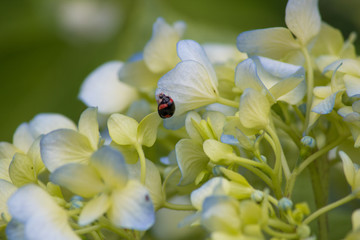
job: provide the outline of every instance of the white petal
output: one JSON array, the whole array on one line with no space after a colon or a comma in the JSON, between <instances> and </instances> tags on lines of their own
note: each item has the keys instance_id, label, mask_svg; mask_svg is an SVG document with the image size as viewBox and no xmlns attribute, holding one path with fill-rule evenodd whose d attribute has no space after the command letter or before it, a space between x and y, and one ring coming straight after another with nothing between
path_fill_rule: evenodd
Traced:
<instances>
[{"instance_id":1,"label":"white petal","mask_svg":"<svg viewBox=\"0 0 360 240\"><path fill-rule=\"evenodd\" d=\"M215 193L217 194L226 195L230 190L230 185L229 181L224 178L220 177L215 177L208 181L203 185L199 188L195 190L191 193L191 201L194 206L195 207L199 210L203 209L202 208L203 201L208 197L214 195Z\"/></svg>"},{"instance_id":2,"label":"white petal","mask_svg":"<svg viewBox=\"0 0 360 240\"><path fill-rule=\"evenodd\" d=\"M354 96L359 96L360 94L360 77L356 77L351 75L346 74L343 78L346 89L347 94L351 97Z\"/></svg>"},{"instance_id":3,"label":"white petal","mask_svg":"<svg viewBox=\"0 0 360 240\"><path fill-rule=\"evenodd\" d=\"M256 90L260 92L263 90L267 91L266 87L262 82L259 77L257 73L257 67L253 59L250 58L243 61L237 65L235 72L235 82L236 86L240 88L243 92L246 88L251 88Z\"/></svg>"},{"instance_id":4,"label":"white petal","mask_svg":"<svg viewBox=\"0 0 360 240\"><path fill-rule=\"evenodd\" d=\"M34 216L26 223L25 228L25 232L26 240L46 240L50 239L55 240L80 240L81 238L74 233L70 227L67 221L67 214L64 209L60 209L56 212L50 212L45 216L39 214Z\"/></svg>"},{"instance_id":5,"label":"white petal","mask_svg":"<svg viewBox=\"0 0 360 240\"><path fill-rule=\"evenodd\" d=\"M81 162L88 162L89 159L94 150L91 146L89 140L83 135L73 130L67 129L60 129L52 132L42 137L40 144L41 148L41 156L45 165L50 172L63 165L68 163Z\"/></svg>"},{"instance_id":6,"label":"white petal","mask_svg":"<svg viewBox=\"0 0 360 240\"><path fill-rule=\"evenodd\" d=\"M149 70L145 63L143 59L139 59L141 60L127 62L124 64L119 73L119 77L121 81L140 90L140 91L147 92L151 91L156 87L158 79L163 75L161 74L155 73Z\"/></svg>"},{"instance_id":7,"label":"white petal","mask_svg":"<svg viewBox=\"0 0 360 240\"><path fill-rule=\"evenodd\" d=\"M71 163L60 167L55 170L50 176L51 181L56 184L62 186L66 188L72 192L83 197L92 197L103 190L104 190L105 186L96 170L92 167L87 165L75 163Z\"/></svg>"},{"instance_id":8,"label":"white petal","mask_svg":"<svg viewBox=\"0 0 360 240\"><path fill-rule=\"evenodd\" d=\"M34 172L34 167L32 159L31 159L26 155L22 153L16 153L9 167L9 175L13 184L19 187L28 183L36 183L37 180L37 176Z\"/></svg>"},{"instance_id":9,"label":"white petal","mask_svg":"<svg viewBox=\"0 0 360 240\"><path fill-rule=\"evenodd\" d=\"M315 56L327 55L338 56L343 46L344 42L344 40L342 34L340 30L335 28L324 22L322 22L320 31L313 48L311 49L311 53Z\"/></svg>"},{"instance_id":10,"label":"white petal","mask_svg":"<svg viewBox=\"0 0 360 240\"><path fill-rule=\"evenodd\" d=\"M239 52L236 47L235 45L226 44L208 43L202 45L209 59L212 64L224 64L228 62L239 62L242 60L247 58L247 54Z\"/></svg>"},{"instance_id":11,"label":"white petal","mask_svg":"<svg viewBox=\"0 0 360 240\"><path fill-rule=\"evenodd\" d=\"M6 180L10 182L11 182L11 180L9 174L9 167L12 160L12 158L3 158L1 159L0 160L0 179Z\"/></svg>"},{"instance_id":12,"label":"white petal","mask_svg":"<svg viewBox=\"0 0 360 240\"><path fill-rule=\"evenodd\" d=\"M8 240L26 240L25 235L25 226L21 223L17 221L12 219L7 225L6 228L6 236Z\"/></svg>"},{"instance_id":13,"label":"white petal","mask_svg":"<svg viewBox=\"0 0 360 240\"><path fill-rule=\"evenodd\" d=\"M101 216L107 211L110 206L110 199L108 195L106 194L99 194L101 195L97 196L88 202L82 210L78 222L80 226L84 226L89 224L91 223Z\"/></svg>"},{"instance_id":14,"label":"white petal","mask_svg":"<svg viewBox=\"0 0 360 240\"><path fill-rule=\"evenodd\" d=\"M179 58L183 61L191 60L200 63L206 70L209 75L212 84L215 89L218 85L218 82L215 71L210 61L201 45L196 42L192 40L183 40L178 42L177 46L177 50Z\"/></svg>"},{"instance_id":15,"label":"white petal","mask_svg":"<svg viewBox=\"0 0 360 240\"><path fill-rule=\"evenodd\" d=\"M11 159L15 153L19 151L14 145L7 142L0 142L0 159L6 158L10 158Z\"/></svg>"},{"instance_id":16,"label":"white petal","mask_svg":"<svg viewBox=\"0 0 360 240\"><path fill-rule=\"evenodd\" d=\"M132 87L128 85L121 82L118 78L118 74L123 64L122 62L114 61L103 64L95 70L86 78L81 87L79 95L79 99L84 102L87 106L92 107L98 107L98 112L108 114L116 112L120 112L126 109L133 101L137 99L138 95L136 90Z\"/></svg>"},{"instance_id":17,"label":"white petal","mask_svg":"<svg viewBox=\"0 0 360 240\"><path fill-rule=\"evenodd\" d=\"M174 101L176 108L174 116L178 116L185 112L216 102L217 94L218 96L217 89L212 85L206 70L200 63L193 61L185 61L180 63L172 70L166 74L159 80L156 92L157 97L161 92L171 97Z\"/></svg>"},{"instance_id":18,"label":"white petal","mask_svg":"<svg viewBox=\"0 0 360 240\"><path fill-rule=\"evenodd\" d=\"M93 149L97 149L100 135L99 134L99 125L97 119L97 108L87 108L81 115L79 121L79 132L86 136L90 142L91 145Z\"/></svg>"},{"instance_id":19,"label":"white petal","mask_svg":"<svg viewBox=\"0 0 360 240\"><path fill-rule=\"evenodd\" d=\"M320 32L321 24L321 19L318 7L318 0L289 0L287 4L286 9L285 21L287 26L297 38L301 41L304 46L314 37Z\"/></svg>"},{"instance_id":20,"label":"white petal","mask_svg":"<svg viewBox=\"0 0 360 240\"><path fill-rule=\"evenodd\" d=\"M76 130L77 128L73 121L66 117L60 114L50 113L43 113L35 116L29 123L29 127L33 137L36 138L43 134L46 134L52 131L59 129L71 129Z\"/></svg>"},{"instance_id":21,"label":"white petal","mask_svg":"<svg viewBox=\"0 0 360 240\"><path fill-rule=\"evenodd\" d=\"M22 223L26 223L32 218L36 216L41 216L45 220L51 220L62 219L64 216L64 220L66 223L67 216L66 212L56 204L49 194L39 187L33 184L29 184L19 189L9 198L8 203L8 208L11 215L14 219ZM42 227L40 224L37 228Z\"/></svg>"},{"instance_id":22,"label":"white petal","mask_svg":"<svg viewBox=\"0 0 360 240\"><path fill-rule=\"evenodd\" d=\"M21 123L23 124L19 125L15 132L13 136L13 143L15 146L16 147L26 153L30 147L33 142L35 138L33 137L28 123Z\"/></svg>"},{"instance_id":23,"label":"white petal","mask_svg":"<svg viewBox=\"0 0 360 240\"><path fill-rule=\"evenodd\" d=\"M128 174L127 169L124 158L120 152L109 146L103 146L91 156L90 163L99 173L105 184L110 187L114 187L118 186L123 187L126 183L128 179Z\"/></svg>"},{"instance_id":24,"label":"white petal","mask_svg":"<svg viewBox=\"0 0 360 240\"><path fill-rule=\"evenodd\" d=\"M278 28L271 28L263 29L248 31L241 33L237 38L237 45L238 49L242 52L248 53L250 55L255 55L267 57L275 59L281 59L287 56L289 52L300 48L299 44L295 40L291 33L288 29L284 28L276 27Z\"/></svg>"},{"instance_id":25,"label":"white petal","mask_svg":"<svg viewBox=\"0 0 360 240\"><path fill-rule=\"evenodd\" d=\"M143 231L148 229L154 224L155 220L155 215L154 208L147 190L141 183L136 180L130 180L124 189L118 190L113 191L112 196L112 206L108 213L108 215L113 224L119 227L138 230Z\"/></svg>"},{"instance_id":26,"label":"white petal","mask_svg":"<svg viewBox=\"0 0 360 240\"><path fill-rule=\"evenodd\" d=\"M173 68L179 61L176 50L176 43L180 40L181 36L176 30L165 22L163 18L158 18L153 26L153 32L152 37L146 45L144 49L144 60L149 69L153 72L156 73L166 72Z\"/></svg>"},{"instance_id":27,"label":"white petal","mask_svg":"<svg viewBox=\"0 0 360 240\"><path fill-rule=\"evenodd\" d=\"M158 169L154 163L147 159L146 160L146 174L145 185L148 190L150 194L151 199L154 205L155 210L159 209L163 204L164 201L163 196L161 179L159 170ZM139 161L135 164L128 164L127 167L129 174L130 177L136 179L140 180L141 170L141 166Z\"/></svg>"},{"instance_id":28,"label":"white petal","mask_svg":"<svg viewBox=\"0 0 360 240\"><path fill-rule=\"evenodd\" d=\"M325 73L328 71L333 71L337 70L339 72L348 74L360 77L360 60L354 59L342 59L334 62L325 68L323 72ZM340 67L338 66L341 64L342 64Z\"/></svg>"},{"instance_id":29,"label":"white petal","mask_svg":"<svg viewBox=\"0 0 360 240\"><path fill-rule=\"evenodd\" d=\"M339 91L332 94L328 97L322 101L312 109L312 111L321 114L329 114L333 109L335 105L336 99L341 97L344 91Z\"/></svg>"}]
</instances>

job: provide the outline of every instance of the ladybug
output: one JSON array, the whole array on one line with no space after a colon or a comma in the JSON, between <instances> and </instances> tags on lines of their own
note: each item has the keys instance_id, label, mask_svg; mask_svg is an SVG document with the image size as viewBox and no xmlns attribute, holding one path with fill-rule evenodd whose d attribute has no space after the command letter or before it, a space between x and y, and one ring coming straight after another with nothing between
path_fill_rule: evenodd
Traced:
<instances>
[{"instance_id":1,"label":"ladybug","mask_svg":"<svg viewBox=\"0 0 360 240\"><path fill-rule=\"evenodd\" d=\"M159 98L158 103L158 113L161 118L168 118L172 117L175 111L175 104L172 98L162 93L160 93L158 97Z\"/></svg>"}]
</instances>

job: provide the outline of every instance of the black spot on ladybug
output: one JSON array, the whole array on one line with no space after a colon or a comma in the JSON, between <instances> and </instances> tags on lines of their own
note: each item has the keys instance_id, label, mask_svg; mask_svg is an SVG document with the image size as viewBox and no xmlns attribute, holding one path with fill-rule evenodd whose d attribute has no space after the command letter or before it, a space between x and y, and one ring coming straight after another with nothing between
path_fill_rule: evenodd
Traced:
<instances>
[{"instance_id":1,"label":"black spot on ladybug","mask_svg":"<svg viewBox=\"0 0 360 240\"><path fill-rule=\"evenodd\" d=\"M145 201L149 202L148 201L150 200L149 195L145 195Z\"/></svg>"},{"instance_id":2,"label":"black spot on ladybug","mask_svg":"<svg viewBox=\"0 0 360 240\"><path fill-rule=\"evenodd\" d=\"M175 104L172 98L162 93L160 93L158 97L159 97L158 104L158 113L161 118L168 118L172 117L175 111Z\"/></svg>"}]
</instances>

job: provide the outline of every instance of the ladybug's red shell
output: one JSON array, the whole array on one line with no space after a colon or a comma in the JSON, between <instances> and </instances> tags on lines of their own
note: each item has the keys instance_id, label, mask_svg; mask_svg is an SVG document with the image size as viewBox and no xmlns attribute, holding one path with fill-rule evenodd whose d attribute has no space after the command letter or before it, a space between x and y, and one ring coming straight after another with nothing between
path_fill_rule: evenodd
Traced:
<instances>
[{"instance_id":1,"label":"ladybug's red shell","mask_svg":"<svg viewBox=\"0 0 360 240\"><path fill-rule=\"evenodd\" d=\"M158 108L158 113L161 118L168 118L172 117L175 111L175 104L172 98L162 93L160 95L159 93Z\"/></svg>"}]
</instances>

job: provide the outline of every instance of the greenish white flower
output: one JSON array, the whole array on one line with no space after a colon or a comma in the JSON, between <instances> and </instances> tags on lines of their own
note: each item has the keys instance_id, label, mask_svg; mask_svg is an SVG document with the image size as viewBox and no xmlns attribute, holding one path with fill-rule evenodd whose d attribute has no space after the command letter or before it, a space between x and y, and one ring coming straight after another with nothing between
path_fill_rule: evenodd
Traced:
<instances>
[{"instance_id":1,"label":"greenish white flower","mask_svg":"<svg viewBox=\"0 0 360 240\"><path fill-rule=\"evenodd\" d=\"M252 88L265 94L271 103L275 103L277 101L283 101L292 104L297 104L302 100L306 92L305 75L305 71L303 67L281 62L267 58L254 56L247 59L238 64L235 73L235 84L242 92L247 88Z\"/></svg>"},{"instance_id":2,"label":"greenish white flower","mask_svg":"<svg viewBox=\"0 0 360 240\"><path fill-rule=\"evenodd\" d=\"M32 240L46 240L50 239L59 240L63 239L76 240L80 240L80 237L76 235L69 225L67 212L56 203L46 191L35 185L29 184L17 190L8 200L8 209L12 219L6 228L6 232L9 240L17 240L21 239ZM19 238L20 236L24 238Z\"/></svg>"},{"instance_id":3,"label":"greenish white flower","mask_svg":"<svg viewBox=\"0 0 360 240\"><path fill-rule=\"evenodd\" d=\"M321 27L321 19L318 8L318 0L289 0L286 7L285 21L288 28L279 27L255 30L241 33L237 39L237 45L239 50L250 55L257 55L282 60L286 59L290 61L299 54L300 48L305 47L310 43L319 32Z\"/></svg>"},{"instance_id":4,"label":"greenish white flower","mask_svg":"<svg viewBox=\"0 0 360 240\"><path fill-rule=\"evenodd\" d=\"M345 240L354 240L359 239L360 235L360 209L356 209L352 214L352 231L346 236Z\"/></svg>"},{"instance_id":5,"label":"greenish white flower","mask_svg":"<svg viewBox=\"0 0 360 240\"><path fill-rule=\"evenodd\" d=\"M149 192L137 179L132 179L129 173L123 157L120 152L108 146L104 146L94 153L89 160L89 165L78 163L73 163L67 164L55 170L50 177L51 181L57 184L65 187L74 193L83 197L91 198L85 205L81 212L79 219L79 224L83 226L91 223L106 213L113 224L118 227L140 230L146 230L152 226L155 220L154 209Z\"/></svg>"},{"instance_id":6,"label":"greenish white flower","mask_svg":"<svg viewBox=\"0 0 360 240\"><path fill-rule=\"evenodd\" d=\"M203 149L203 142L207 139L220 139L222 134L225 121L225 117L223 114L216 112L209 112L202 117L206 119L202 119L198 113L194 112L188 112L185 122L186 130L191 139L182 139L175 145L176 157L182 176L180 184L184 185L193 183L199 174L203 171L207 171L207 167L209 160Z\"/></svg>"},{"instance_id":7,"label":"greenish white flower","mask_svg":"<svg viewBox=\"0 0 360 240\"><path fill-rule=\"evenodd\" d=\"M120 80L128 84L137 88L141 91L148 93L153 91L156 87L158 79L164 74L173 68L180 61L176 51L176 44L182 37L186 28L185 22L180 21L176 22L171 26L162 18L158 18L153 25L153 31L152 36L146 45L143 53L130 59L119 72L119 76Z\"/></svg>"},{"instance_id":8,"label":"greenish white flower","mask_svg":"<svg viewBox=\"0 0 360 240\"><path fill-rule=\"evenodd\" d=\"M47 169L51 172L64 164L76 162L87 163L93 152L97 150L102 143L99 132L99 126L97 120L97 108L87 108L81 115L79 120L78 129L62 129L56 130L45 135L40 141L41 157Z\"/></svg>"},{"instance_id":9,"label":"greenish white flower","mask_svg":"<svg viewBox=\"0 0 360 240\"><path fill-rule=\"evenodd\" d=\"M177 47L177 53L181 61L176 67L162 77L158 82L156 93L156 97L161 93L171 96L176 105L176 110L174 116L179 116L188 111L216 102L219 95L217 87L218 85L218 80L214 69L203 48L196 42L192 40L183 40L178 42Z\"/></svg>"}]
</instances>

